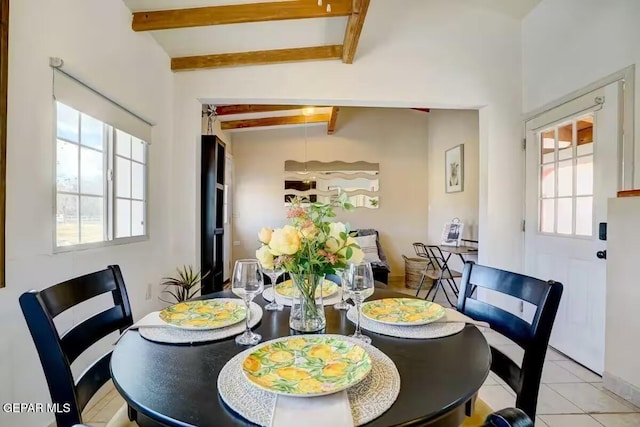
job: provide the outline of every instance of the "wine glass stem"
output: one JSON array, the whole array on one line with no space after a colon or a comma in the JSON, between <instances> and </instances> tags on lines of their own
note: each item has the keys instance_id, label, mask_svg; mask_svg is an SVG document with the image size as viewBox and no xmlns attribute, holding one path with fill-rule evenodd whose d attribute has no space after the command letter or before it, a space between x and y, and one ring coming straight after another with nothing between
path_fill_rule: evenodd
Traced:
<instances>
[{"instance_id":1,"label":"wine glass stem","mask_svg":"<svg viewBox=\"0 0 640 427\"><path fill-rule=\"evenodd\" d=\"M355 299L356 306L357 312L357 319L355 335L360 335L360 331L361 311L361 305L360 298L356 296Z\"/></svg>"},{"instance_id":2,"label":"wine glass stem","mask_svg":"<svg viewBox=\"0 0 640 427\"><path fill-rule=\"evenodd\" d=\"M251 299L246 298L245 301L246 311L247 313L245 319L245 325L246 327L245 334L250 334L250 316L251 314L250 309L250 305Z\"/></svg>"}]
</instances>

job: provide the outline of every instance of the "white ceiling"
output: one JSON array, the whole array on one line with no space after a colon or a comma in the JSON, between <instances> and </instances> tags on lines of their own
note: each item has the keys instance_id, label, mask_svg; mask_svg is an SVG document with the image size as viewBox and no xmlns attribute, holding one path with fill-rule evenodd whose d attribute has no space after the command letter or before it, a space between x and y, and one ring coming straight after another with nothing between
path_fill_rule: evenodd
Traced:
<instances>
[{"instance_id":1,"label":"white ceiling","mask_svg":"<svg viewBox=\"0 0 640 427\"><path fill-rule=\"evenodd\" d=\"M263 22L153 31L153 36L171 57L290 48L325 45L342 44L347 21L345 17ZM236 4L256 3L258 0L123 0L132 12ZM449 0L464 3L466 7L471 7L505 14L519 19L526 15L540 0ZM372 0L372 8L378 2L394 1L400 5L405 0ZM260 0L264 1L291 1L289 0ZM325 4L331 0L324 0Z\"/></svg>"}]
</instances>

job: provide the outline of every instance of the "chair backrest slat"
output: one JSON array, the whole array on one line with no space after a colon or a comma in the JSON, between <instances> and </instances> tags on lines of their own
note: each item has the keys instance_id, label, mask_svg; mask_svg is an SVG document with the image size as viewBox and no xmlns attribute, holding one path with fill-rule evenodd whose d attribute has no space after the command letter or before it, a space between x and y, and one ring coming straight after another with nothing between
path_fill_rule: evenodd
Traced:
<instances>
[{"instance_id":1,"label":"chair backrest slat","mask_svg":"<svg viewBox=\"0 0 640 427\"><path fill-rule=\"evenodd\" d=\"M546 282L532 277L466 262L462 278L457 309L477 320L488 322L492 329L512 340L524 350L524 356L521 368L505 355L492 346L492 370L505 381L517 393L516 406L524 411L531 419L535 419L535 415L541 376L550 335L563 291L562 284L550 281ZM529 302L537 307L531 323L505 310L478 299L471 298L477 288L483 288Z\"/></svg>"},{"instance_id":2,"label":"chair backrest slat","mask_svg":"<svg viewBox=\"0 0 640 427\"><path fill-rule=\"evenodd\" d=\"M482 301L471 299L467 299L464 313L473 318L482 319L492 325L492 329L508 337L522 347L526 347L530 341L531 328L530 324L521 318L498 307L494 306Z\"/></svg>"},{"instance_id":3,"label":"chair backrest slat","mask_svg":"<svg viewBox=\"0 0 640 427\"><path fill-rule=\"evenodd\" d=\"M51 397L53 403L71 404L71 411L56 413L57 426L70 426L81 423L81 413L91 397L110 377L109 362L110 352L89 368L75 382L70 364L92 345L113 331L122 330L132 324L132 315L122 275L118 266L113 265L104 270L72 279L43 290L25 292L20 298L20 304L40 358ZM54 318L64 311L92 298L107 292L111 293L114 306L91 317L70 329L61 338L54 324Z\"/></svg>"},{"instance_id":4,"label":"chair backrest slat","mask_svg":"<svg viewBox=\"0 0 640 427\"><path fill-rule=\"evenodd\" d=\"M66 310L76 305L80 302L85 301L107 292L114 292L117 288L115 281L112 274L106 275L101 271L69 280L40 291L41 297L51 317L55 317Z\"/></svg>"},{"instance_id":5,"label":"chair backrest slat","mask_svg":"<svg viewBox=\"0 0 640 427\"><path fill-rule=\"evenodd\" d=\"M68 359L69 363L73 363L77 358L81 354L92 345L107 335L117 330L121 330L127 327L129 323L123 312L122 307L115 306L88 319L77 325L66 333L61 339L61 346Z\"/></svg>"}]
</instances>

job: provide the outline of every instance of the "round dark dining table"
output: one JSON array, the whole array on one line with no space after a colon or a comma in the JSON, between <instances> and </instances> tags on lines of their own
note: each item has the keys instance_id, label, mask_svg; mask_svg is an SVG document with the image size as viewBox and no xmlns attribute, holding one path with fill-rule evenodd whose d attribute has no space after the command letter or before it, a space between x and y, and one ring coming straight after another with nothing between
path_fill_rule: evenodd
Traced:
<instances>
[{"instance_id":1,"label":"round dark dining table","mask_svg":"<svg viewBox=\"0 0 640 427\"><path fill-rule=\"evenodd\" d=\"M115 347L111 359L111 371L114 385L132 409L137 411L140 425L219 427L253 425L226 406L217 392L217 378L222 367L234 356L247 348L236 344L233 338L195 345L178 345L155 343L142 338L137 331L128 331ZM475 326L467 325L460 333L447 337L435 339L407 339L385 336L367 331L362 331L372 338L372 343L394 361L401 378L400 394L391 408L366 426L421 426L448 427L459 426L489 372L491 358L489 346L483 335ZM289 327L289 307L281 312L264 311L262 321L253 329L262 335L262 342L291 334ZM326 333L349 335L354 332L354 326L346 317L346 313L327 306L325 310L327 322ZM407 295L378 288L369 300L394 297L407 297ZM228 290L203 296L199 299L234 297ZM254 301L263 307L267 303L260 295Z\"/></svg>"}]
</instances>

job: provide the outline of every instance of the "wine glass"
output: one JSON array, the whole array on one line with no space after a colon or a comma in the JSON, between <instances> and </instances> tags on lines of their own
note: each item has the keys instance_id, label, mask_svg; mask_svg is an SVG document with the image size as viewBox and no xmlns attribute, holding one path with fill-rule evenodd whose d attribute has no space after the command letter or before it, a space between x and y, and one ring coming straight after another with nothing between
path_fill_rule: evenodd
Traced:
<instances>
[{"instance_id":1,"label":"wine glass","mask_svg":"<svg viewBox=\"0 0 640 427\"><path fill-rule=\"evenodd\" d=\"M334 309L339 310L348 310L352 306L345 301L345 293L347 292L345 284L347 273L346 269L336 269L336 273L338 273L341 281L341 290L340 288L341 296L341 301L335 304L334 305Z\"/></svg>"},{"instance_id":2,"label":"wine glass","mask_svg":"<svg viewBox=\"0 0 640 427\"><path fill-rule=\"evenodd\" d=\"M274 268L272 269L263 269L263 271L270 279L272 285L273 295L273 300L268 304L264 307L268 311L282 311L285 307L280 303L278 302L276 288L275 290L277 279L284 273L283 269Z\"/></svg>"},{"instance_id":3,"label":"wine glass","mask_svg":"<svg viewBox=\"0 0 640 427\"><path fill-rule=\"evenodd\" d=\"M235 262L232 279L232 292L239 297L243 299L246 307L247 313L245 320L246 329L244 333L236 337L235 342L242 345L255 345L263 338L258 334L252 332L249 326L250 316L250 304L254 297L262 292L264 288L262 271L258 260L252 259L244 259Z\"/></svg>"},{"instance_id":4,"label":"wine glass","mask_svg":"<svg viewBox=\"0 0 640 427\"><path fill-rule=\"evenodd\" d=\"M348 293L355 303L357 314L356 330L352 337L359 339L366 343L371 343L371 338L362 334L360 329L361 309L363 301L374 293L374 278L370 262L363 262L358 264L350 264L346 277L345 285Z\"/></svg>"}]
</instances>

